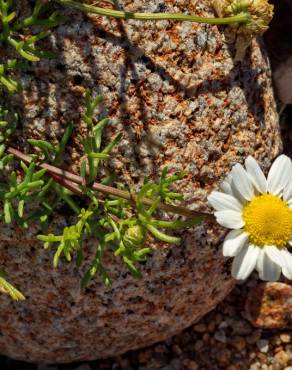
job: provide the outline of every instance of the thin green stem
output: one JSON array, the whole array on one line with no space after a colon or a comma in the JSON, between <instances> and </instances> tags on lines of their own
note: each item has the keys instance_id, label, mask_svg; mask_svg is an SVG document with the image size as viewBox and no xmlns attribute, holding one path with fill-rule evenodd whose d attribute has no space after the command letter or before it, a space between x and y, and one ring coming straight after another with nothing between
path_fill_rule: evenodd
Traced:
<instances>
[{"instance_id":1,"label":"thin green stem","mask_svg":"<svg viewBox=\"0 0 292 370\"><path fill-rule=\"evenodd\" d=\"M175 229L180 228L191 227L195 225L200 223L202 219L198 218L194 219L193 219L185 221L177 220L173 221L157 220L149 220L148 223L154 226L162 228Z\"/></svg>"},{"instance_id":2,"label":"thin green stem","mask_svg":"<svg viewBox=\"0 0 292 370\"><path fill-rule=\"evenodd\" d=\"M181 13L138 13L128 12L98 7L91 5L80 3L73 0L53 0L61 4L79 10L86 13L91 13L109 17L112 17L122 19L132 19L145 21L150 20L165 20L186 21L199 23L220 24L244 23L248 23L250 20L250 15L247 13L241 13L235 16L222 18L217 18L203 17L183 14Z\"/></svg>"}]
</instances>

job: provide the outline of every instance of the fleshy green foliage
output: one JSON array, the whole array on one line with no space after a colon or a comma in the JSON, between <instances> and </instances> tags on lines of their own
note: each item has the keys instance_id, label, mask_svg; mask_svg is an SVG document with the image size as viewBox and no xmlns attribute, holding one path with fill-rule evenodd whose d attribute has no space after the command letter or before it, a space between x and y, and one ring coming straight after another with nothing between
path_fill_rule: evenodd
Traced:
<instances>
[{"instance_id":1,"label":"fleshy green foliage","mask_svg":"<svg viewBox=\"0 0 292 370\"><path fill-rule=\"evenodd\" d=\"M40 191L45 183L43 179L45 172L45 170L36 171L36 163L32 162L28 167L22 161L20 164L24 173L24 177L18 182L16 171L12 171L8 179L8 183L2 183L1 190L0 188L1 196L4 201L3 213L4 221L8 224L15 220L20 224L25 227L27 227L27 222L23 221L24 217L24 209L25 205L29 200L31 203Z\"/></svg>"},{"instance_id":2,"label":"fleshy green foliage","mask_svg":"<svg viewBox=\"0 0 292 370\"><path fill-rule=\"evenodd\" d=\"M89 269L82 280L82 287L86 286L94 275L99 272L106 285L110 285L111 281L102 262L102 257L105 250L109 249L113 251L115 256L119 256L135 277L140 277L141 273L136 265L140 262L145 262L148 256L152 251L146 241L151 237L171 244L179 243L180 239L165 233L160 229L173 229L193 226L199 220L185 221L167 221L159 220L152 218L162 200L172 201L182 197L178 194L170 191L168 186L182 178L183 174L167 177L165 169L158 184L149 180L141 189L136 197L138 205L134 206L128 201L110 196L103 198L101 202L92 191L86 191L91 200L87 209L82 209L80 213L76 224L65 228L62 235L38 235L39 239L45 242L44 246L46 249L56 243L56 251L54 257L54 266L57 267L61 253L66 257L67 261L71 261L74 252L78 266L83 260L82 242L85 236L93 236L97 244L95 257ZM153 206L147 209L141 200L145 197L153 201Z\"/></svg>"},{"instance_id":3,"label":"fleshy green foliage","mask_svg":"<svg viewBox=\"0 0 292 370\"><path fill-rule=\"evenodd\" d=\"M34 197L35 200L39 202L39 210L28 217L29 220L33 219L39 221L42 225L44 230L48 227L49 217L60 204L65 203L74 213L79 214L80 209L76 202L72 199L72 195L71 191L53 181L53 179L45 175L46 171L43 169L37 172L43 173L44 177L41 179L44 181L43 186L39 188ZM39 140L29 139L28 142L34 147L40 149L44 156L45 160L50 162L55 165L60 165L62 162L62 156L65 150L66 145L72 133L73 125L69 124L66 128L59 145L55 146L48 142L43 140Z\"/></svg>"},{"instance_id":4,"label":"fleshy green foliage","mask_svg":"<svg viewBox=\"0 0 292 370\"><path fill-rule=\"evenodd\" d=\"M2 48L9 47L13 49L20 58L30 62L36 62L43 58L48 58L52 56L51 54L42 51L36 48L35 44L42 39L46 38L49 34L48 29L57 25L61 19L57 12L53 12L50 16L44 19L43 15L47 8L44 1L40 0L36 0L34 8L31 15L22 20L18 20L14 5L15 5L15 0L0 0L0 21L1 23L0 40ZM23 64L15 59L0 64L0 82L11 94L19 89L19 83L9 76L8 71L23 67ZM38 25L44 30L36 34L32 35L28 34L27 30L32 26Z\"/></svg>"},{"instance_id":5,"label":"fleshy green foliage","mask_svg":"<svg viewBox=\"0 0 292 370\"><path fill-rule=\"evenodd\" d=\"M9 161L12 160L13 156L5 153L6 143L9 138L14 132L16 128L18 120L18 117L16 113L11 113L6 109L0 106L0 170L2 171ZM8 295L15 300L23 300L26 298L22 294L5 279L4 273L0 271L0 291ZM0 183L0 187L1 199L5 193L3 193L4 186L6 188L6 183ZM2 215L3 218L3 212Z\"/></svg>"},{"instance_id":6,"label":"fleshy green foliage","mask_svg":"<svg viewBox=\"0 0 292 370\"><path fill-rule=\"evenodd\" d=\"M111 150L120 142L121 134L117 135L110 144L103 148L101 144L102 132L108 123L109 119L104 119L95 124L94 119L94 110L103 99L99 96L92 98L87 91L86 96L86 110L83 116L88 128L88 135L82 141L87 159L81 165L81 174L86 180L87 185L81 187L83 193L88 199L88 208L81 210L76 224L65 228L62 235L39 235L39 239L45 242L45 249L56 244L56 250L54 258L54 267L58 265L61 253L71 262L73 252L76 256L77 264L80 265L83 257L82 242L85 236L93 236L96 241L96 252L95 257L91 264L82 281L82 287L86 286L94 275L99 272L105 284L110 286L111 280L102 261L103 254L106 249L113 250L115 256L119 256L134 276L140 277L141 273L138 266L140 262L145 262L152 249L146 244L150 237L170 244L179 243L180 238L166 234L162 229L174 229L191 226L198 223L198 219L187 221L166 221L153 218L162 202L171 203L182 199L182 195L171 191L170 186L184 177L183 172L167 177L167 169L164 170L158 183L147 180L135 197L136 201L134 205L131 201L112 196L103 197L90 190L90 184L97 178L100 162L109 158ZM41 144L44 155L48 158L49 145ZM147 208L143 202L144 197L152 201L152 205ZM106 183L111 176L107 176L100 179L100 183Z\"/></svg>"},{"instance_id":7,"label":"fleshy green foliage","mask_svg":"<svg viewBox=\"0 0 292 370\"><path fill-rule=\"evenodd\" d=\"M42 169L37 169L35 159L37 157L33 157L33 161L28 165L21 161L18 168L14 169L0 181L0 197L2 205L2 209L0 212L0 220L7 224L14 222L26 229L31 221L39 221L43 228L48 227L49 217L60 203L67 203L75 212L79 212L79 208L71 198L71 192L56 183L46 175L46 170ZM7 142L16 129L18 121L18 114L12 113L7 109L0 107L0 171L7 170L7 166L13 159L13 155L6 153ZM30 140L31 145L43 149L41 150L50 156L51 161L55 164L59 163L67 142L72 132L73 126L69 125L65 131L59 146L54 146L46 142L39 140ZM9 294L13 299L23 300L24 296L0 275L0 290L5 293ZM31 209L31 204L36 204L37 206ZM18 174L22 171L22 175Z\"/></svg>"},{"instance_id":8,"label":"fleshy green foliage","mask_svg":"<svg viewBox=\"0 0 292 370\"><path fill-rule=\"evenodd\" d=\"M1 292L9 295L12 299L17 300L25 300L25 298L21 292L19 291L14 287L4 278L3 273L0 272L0 290Z\"/></svg>"},{"instance_id":9,"label":"fleshy green foliage","mask_svg":"<svg viewBox=\"0 0 292 370\"><path fill-rule=\"evenodd\" d=\"M18 120L18 116L16 113L12 113L8 110L3 107L0 106L0 171L2 171L6 164L12 159L12 155L8 155L5 153L7 140L14 132L17 126Z\"/></svg>"},{"instance_id":10,"label":"fleshy green foliage","mask_svg":"<svg viewBox=\"0 0 292 370\"><path fill-rule=\"evenodd\" d=\"M10 60L3 64L0 64L0 84L6 88L10 93L12 93L18 90L20 86L18 82L13 79L8 75L9 71L18 69L22 67L22 64L18 63L16 59L12 59L14 60Z\"/></svg>"},{"instance_id":11,"label":"fleshy green foliage","mask_svg":"<svg viewBox=\"0 0 292 370\"><path fill-rule=\"evenodd\" d=\"M118 134L108 146L101 150L101 146L102 132L108 123L110 119L106 118L95 124L93 119L94 111L98 104L102 102L102 97L98 95L94 98L92 98L89 91L86 92L86 110L82 117L87 125L88 130L88 134L86 138L82 140L84 151L87 156L88 167L89 169L87 174L86 171L86 162L81 163L81 176L86 177L87 183L92 183L96 179L98 172L98 168L101 160L109 159L110 155L109 154L113 147L117 145L121 139L122 135Z\"/></svg>"},{"instance_id":12,"label":"fleshy green foliage","mask_svg":"<svg viewBox=\"0 0 292 370\"><path fill-rule=\"evenodd\" d=\"M86 233L91 234L91 228L88 220L93 213L92 211L88 210L82 209L78 217L78 222L74 225L69 226L64 228L62 235L56 236L52 234L47 235L39 235L38 239L45 242L44 247L46 249L48 249L52 243L58 243L57 251L54 256L54 267L57 267L59 262L60 256L63 254L69 263L72 259L71 254L75 251L80 254L82 253L81 247L83 238Z\"/></svg>"},{"instance_id":13,"label":"fleshy green foliage","mask_svg":"<svg viewBox=\"0 0 292 370\"><path fill-rule=\"evenodd\" d=\"M61 201L67 203L75 212L79 212L79 208L71 198L71 192L62 187L47 176L45 169L37 169L35 160L37 156L32 156L32 162L28 165L21 161L19 164L20 168L11 171L9 175L4 181L0 182L0 196L3 201L3 210L0 214L0 218L6 223L16 222L23 227L28 227L29 222L33 220L37 220L43 225L47 225L48 219L51 214ZM40 140L27 140L30 144L42 150L46 159L50 159L55 164L59 162L68 140L72 132L72 125L68 125L59 146L54 146L47 142ZM13 157L11 154L5 154L5 142L15 129L17 116L11 122L3 121L3 132L2 137L3 141L0 145L2 156L0 163L2 170ZM34 203L39 203L36 211L26 214L26 204L29 206ZM22 175L18 175L21 169ZM1 110L7 114L7 111Z\"/></svg>"},{"instance_id":14,"label":"fleshy green foliage","mask_svg":"<svg viewBox=\"0 0 292 370\"><path fill-rule=\"evenodd\" d=\"M53 265L56 269L64 256L68 263L74 259L79 267L84 261L83 241L87 238L91 240L90 244L95 246L95 254L81 282L83 289L87 286L96 273L99 273L105 285L110 286L111 278L103 261L103 256L106 250L111 251L116 257L121 259L134 277L141 277L139 264L146 261L148 256L152 253L151 244L154 239L175 245L181 239L164 231L192 226L200 222L198 218L187 221L181 220L163 220L158 218L161 204L172 204L182 199L182 195L172 191L171 186L185 176L181 173L168 176L166 167L157 183L146 178L143 185L138 191L129 190L117 181L117 176L108 170L105 161L112 155L112 151L123 135L119 134L106 146L102 146L102 133L110 120L106 119L96 122L94 115L95 110L102 99L99 95L93 98L87 91L85 112L82 117L87 126L87 136L81 140L84 149L85 159L80 165L81 183L76 183L62 176L62 171L57 174L49 168L38 168L41 160L57 169L62 165L62 158L73 130L72 124L67 126L58 146L43 140L27 140L38 154L30 156L30 164L25 164L27 158L19 162L18 167L12 170L6 180L0 184L0 198L3 204L3 210L0 215L4 223L16 222L23 227L27 227L31 221L38 221L43 231L37 238L44 242L44 249L54 249ZM71 219L75 218L76 222L64 228L61 234L55 235L50 228L50 221L56 209L63 205L69 206L73 213ZM15 123L10 125L3 119L3 134L2 167L6 169L5 141L15 128ZM97 192L93 186L96 181L117 190L113 193ZM8 115L7 111L3 110L2 116ZM9 161L12 155L8 155Z\"/></svg>"}]
</instances>

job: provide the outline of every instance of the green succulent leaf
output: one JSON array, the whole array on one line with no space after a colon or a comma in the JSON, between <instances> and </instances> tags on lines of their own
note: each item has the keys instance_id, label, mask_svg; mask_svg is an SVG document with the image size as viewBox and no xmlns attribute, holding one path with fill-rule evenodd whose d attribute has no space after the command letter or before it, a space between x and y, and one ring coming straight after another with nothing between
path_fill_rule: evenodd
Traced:
<instances>
[{"instance_id":1,"label":"green succulent leaf","mask_svg":"<svg viewBox=\"0 0 292 370\"><path fill-rule=\"evenodd\" d=\"M15 4L15 0L6 1L2 0L0 2L0 21L2 26L0 32L0 40L5 47L10 47L17 53L20 60L23 59L29 62L37 62L44 58L50 58L55 56L52 53L44 52L36 48L35 44L41 40L49 36L50 32L47 30L56 26L64 19L54 10L46 19L44 10L48 8L44 1L40 0L37 0L31 15L18 22L16 12L12 9ZM9 75L9 70L14 71L25 66L16 59L0 65L0 85L7 89L9 93L14 93L20 89L20 84ZM44 29L36 34L27 37L27 28L37 25Z\"/></svg>"},{"instance_id":2,"label":"green succulent leaf","mask_svg":"<svg viewBox=\"0 0 292 370\"><path fill-rule=\"evenodd\" d=\"M18 301L22 301L26 299L24 295L6 280L3 275L5 274L1 273L0 274L0 291L8 295L14 300Z\"/></svg>"}]
</instances>

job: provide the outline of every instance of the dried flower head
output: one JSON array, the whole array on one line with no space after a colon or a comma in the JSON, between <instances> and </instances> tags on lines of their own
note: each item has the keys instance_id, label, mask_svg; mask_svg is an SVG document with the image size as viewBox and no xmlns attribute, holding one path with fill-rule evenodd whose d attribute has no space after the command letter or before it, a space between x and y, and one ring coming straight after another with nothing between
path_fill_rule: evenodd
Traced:
<instances>
[{"instance_id":1,"label":"dried flower head","mask_svg":"<svg viewBox=\"0 0 292 370\"><path fill-rule=\"evenodd\" d=\"M234 33L236 52L235 61L240 61L244 58L246 50L249 46L253 38L258 35L262 35L266 31L273 16L273 5L269 4L268 0L214 0L213 4L216 11L220 17L225 17L234 16L240 14L248 14L250 17L250 21L246 23L236 24L229 25L231 26Z\"/></svg>"},{"instance_id":2,"label":"dried flower head","mask_svg":"<svg viewBox=\"0 0 292 370\"><path fill-rule=\"evenodd\" d=\"M134 225L126 230L124 237L124 243L130 248L134 248L132 249L138 248L142 246L145 240L145 233L143 229L140 225Z\"/></svg>"}]
</instances>

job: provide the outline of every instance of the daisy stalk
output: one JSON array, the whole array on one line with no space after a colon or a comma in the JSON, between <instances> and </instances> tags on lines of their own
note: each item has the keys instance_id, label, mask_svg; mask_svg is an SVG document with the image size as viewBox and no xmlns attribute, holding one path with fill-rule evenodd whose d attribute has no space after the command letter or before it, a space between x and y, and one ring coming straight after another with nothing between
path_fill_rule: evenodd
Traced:
<instances>
[{"instance_id":1,"label":"daisy stalk","mask_svg":"<svg viewBox=\"0 0 292 370\"><path fill-rule=\"evenodd\" d=\"M277 281L282 273L287 279L292 279L292 255L288 249L292 244L292 162L287 156L281 155L274 162L266 178L256 160L250 156L245 160L245 168L240 164L236 164L221 185L221 191L213 191L208 198L209 203L216 211L214 215L219 224L231 230L227 235L223 244L223 255L227 257L235 257L232 266L232 276L237 279L245 280L255 268L258 272L260 279L267 281Z\"/></svg>"},{"instance_id":2,"label":"daisy stalk","mask_svg":"<svg viewBox=\"0 0 292 370\"><path fill-rule=\"evenodd\" d=\"M144 21L151 20L163 20L186 21L199 23L218 24L228 24L249 23L251 20L250 14L247 12L241 12L235 15L227 17L218 17L214 18L208 17L203 17L192 15L188 15L181 13L141 13L122 11L100 7L95 6L93 5L85 4L72 0L53 0L62 5L70 7L74 9L79 10L86 13L90 13L97 14L102 16L111 17L128 20L128 19L132 19Z\"/></svg>"}]
</instances>

